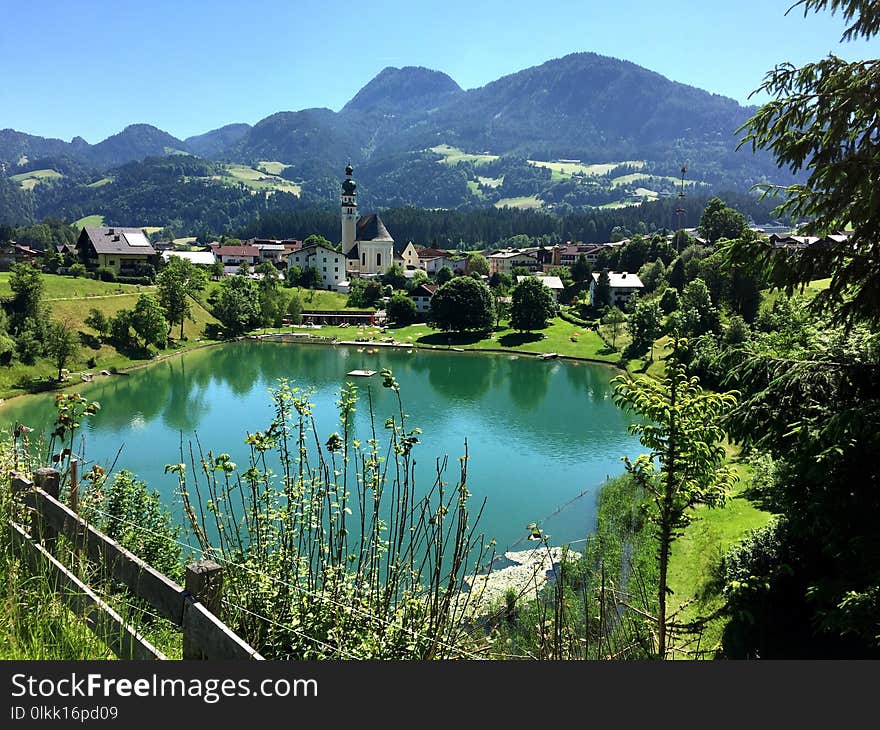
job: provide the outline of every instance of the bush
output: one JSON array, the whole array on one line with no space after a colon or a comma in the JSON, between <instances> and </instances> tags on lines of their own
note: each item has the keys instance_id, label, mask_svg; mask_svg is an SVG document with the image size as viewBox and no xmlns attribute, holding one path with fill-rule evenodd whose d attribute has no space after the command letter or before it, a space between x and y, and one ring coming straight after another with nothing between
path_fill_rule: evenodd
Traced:
<instances>
[{"instance_id":1,"label":"bush","mask_svg":"<svg viewBox=\"0 0 880 730\"><path fill-rule=\"evenodd\" d=\"M84 264L78 262L73 264L68 268L68 272L73 278L77 278L86 276L88 272Z\"/></svg>"},{"instance_id":2,"label":"bush","mask_svg":"<svg viewBox=\"0 0 880 730\"><path fill-rule=\"evenodd\" d=\"M95 274L100 281L111 282L115 282L117 278L115 271L105 266L101 266L96 269Z\"/></svg>"},{"instance_id":3,"label":"bush","mask_svg":"<svg viewBox=\"0 0 880 730\"><path fill-rule=\"evenodd\" d=\"M154 282L147 276L137 277L117 276L115 281L120 284L143 285L150 285Z\"/></svg>"}]
</instances>

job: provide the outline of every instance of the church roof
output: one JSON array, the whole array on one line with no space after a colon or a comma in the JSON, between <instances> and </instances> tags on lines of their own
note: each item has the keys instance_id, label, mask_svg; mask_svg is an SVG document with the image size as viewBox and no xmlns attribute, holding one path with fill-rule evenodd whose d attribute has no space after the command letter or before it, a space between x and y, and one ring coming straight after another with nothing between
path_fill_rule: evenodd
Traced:
<instances>
[{"instance_id":1,"label":"church roof","mask_svg":"<svg viewBox=\"0 0 880 730\"><path fill-rule=\"evenodd\" d=\"M360 217L357 222L356 241L369 242L386 242L393 243L394 241L384 224L381 220L378 215L374 213Z\"/></svg>"}]
</instances>

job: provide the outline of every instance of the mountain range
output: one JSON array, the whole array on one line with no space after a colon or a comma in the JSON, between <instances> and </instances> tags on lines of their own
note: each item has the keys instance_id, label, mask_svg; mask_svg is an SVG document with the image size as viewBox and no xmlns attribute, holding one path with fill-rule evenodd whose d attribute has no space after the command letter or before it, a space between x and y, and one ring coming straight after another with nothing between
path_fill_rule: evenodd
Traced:
<instances>
[{"instance_id":1,"label":"mountain range","mask_svg":"<svg viewBox=\"0 0 880 730\"><path fill-rule=\"evenodd\" d=\"M477 89L464 90L444 72L419 67L385 68L337 112L323 108L278 112L252 125L234 124L181 140L149 124L135 124L96 144L45 138L9 129L0 130L0 168L32 192L34 213L67 214L74 207L89 212L88 190L95 191L95 208L108 205L120 178L137 180L137 167L120 176L113 171L122 166L185 153L216 163L272 172L261 181L269 184L274 177L297 186L301 204L334 203L343 166L352 161L364 200L375 207L412 204L427 207L466 207L503 204L527 198L532 206L617 204L640 190L652 195L672 194L682 166L687 165L689 182L710 189L746 189L757 181L786 179L769 157L738 149L737 130L754 111L728 98L679 83L632 63L591 53L577 53L508 75ZM203 177L222 184L230 167Z\"/></svg>"}]
</instances>

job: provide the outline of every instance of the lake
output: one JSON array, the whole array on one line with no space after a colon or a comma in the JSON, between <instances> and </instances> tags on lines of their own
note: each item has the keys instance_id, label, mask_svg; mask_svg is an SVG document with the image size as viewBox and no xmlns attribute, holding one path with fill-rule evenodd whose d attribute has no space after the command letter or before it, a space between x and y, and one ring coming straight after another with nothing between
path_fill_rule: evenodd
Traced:
<instances>
[{"instance_id":1,"label":"lake","mask_svg":"<svg viewBox=\"0 0 880 730\"><path fill-rule=\"evenodd\" d=\"M477 531L498 542L498 550L526 548L527 524L537 522L556 544L582 540L594 529L596 492L607 476L623 472L622 456L635 457L643 448L627 430L630 418L613 404L609 382L616 372L608 366L524 356L378 348L370 355L365 348L243 341L190 352L123 375L101 377L79 389L87 398L101 402L99 414L84 421L82 449L86 460L128 469L161 493L166 503L182 521L174 474L164 475L164 465L181 461L179 449L197 437L205 450L228 453L242 466L246 461L245 434L266 428L274 416L268 391L283 377L296 386L314 389L313 410L322 444L339 426L336 404L343 381L356 382L360 393L356 420L359 437L366 440L369 421L365 390L370 388L381 442L384 420L397 412L394 393L382 387L381 368L390 368L398 381L410 426L423 429L415 453L417 482L427 489L433 481L436 458L450 457L446 479L452 487L457 483L458 463L466 438L470 455L468 481L474 511L485 496L488 501ZM55 416L54 393L12 400L0 406L0 427L7 431L19 421L39 431L50 431ZM346 377L354 369L377 370L373 377Z\"/></svg>"}]
</instances>

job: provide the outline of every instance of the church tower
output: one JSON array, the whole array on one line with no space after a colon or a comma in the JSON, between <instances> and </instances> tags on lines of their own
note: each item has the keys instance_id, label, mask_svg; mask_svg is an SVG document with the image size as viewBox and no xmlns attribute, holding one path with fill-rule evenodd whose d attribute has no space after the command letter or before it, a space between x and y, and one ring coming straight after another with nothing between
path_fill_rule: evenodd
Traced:
<instances>
[{"instance_id":1,"label":"church tower","mask_svg":"<svg viewBox=\"0 0 880 730\"><path fill-rule=\"evenodd\" d=\"M347 255L355 243L357 218L356 185L352 179L353 169L349 163L345 169L346 177L342 184L342 202L341 231L342 251Z\"/></svg>"}]
</instances>

